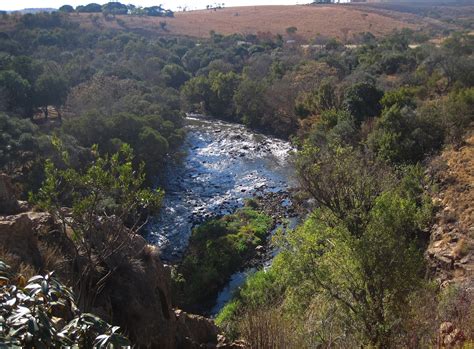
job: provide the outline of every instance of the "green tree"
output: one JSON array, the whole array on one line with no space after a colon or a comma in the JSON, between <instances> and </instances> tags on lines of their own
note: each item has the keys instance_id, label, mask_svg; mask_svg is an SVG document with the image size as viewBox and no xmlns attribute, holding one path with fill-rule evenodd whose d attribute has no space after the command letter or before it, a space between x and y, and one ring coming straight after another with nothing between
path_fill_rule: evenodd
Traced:
<instances>
[{"instance_id":1,"label":"green tree","mask_svg":"<svg viewBox=\"0 0 474 349\"><path fill-rule=\"evenodd\" d=\"M41 208L48 210L58 222L62 222L64 233L70 228L77 247L77 258L84 262L76 287L80 290L79 301L83 309L89 309L94 306L94 301L112 275L117 272L121 258L126 258L127 245L132 243L134 235L138 233L140 227L146 220L146 215L157 210L161 202L162 194L160 190L144 189L145 177L143 163L135 170L133 164L133 154L129 145L123 144L120 151L111 156L97 157L91 165L82 172L73 168L59 169L49 159L45 164L45 179L38 193L31 195L31 199ZM56 145L63 156L65 163L68 164L68 154L62 150L62 144L55 140ZM67 204L71 207L69 214L62 207ZM92 150L97 154L97 147Z\"/></svg>"},{"instance_id":2,"label":"green tree","mask_svg":"<svg viewBox=\"0 0 474 349\"><path fill-rule=\"evenodd\" d=\"M55 107L59 112L59 107L65 102L68 92L68 88L66 80L60 76L51 74L43 73L36 81L34 87L34 94L35 104L41 107L44 113L46 118L48 117L48 106L51 105Z\"/></svg>"},{"instance_id":3,"label":"green tree","mask_svg":"<svg viewBox=\"0 0 474 349\"><path fill-rule=\"evenodd\" d=\"M443 144L444 134L440 120L421 114L415 112L406 107L401 108L397 103L388 109L385 109L380 119L377 121L375 130L369 136L367 141L370 148L382 159L394 163L415 163L422 160L426 156L439 150Z\"/></svg>"},{"instance_id":4,"label":"green tree","mask_svg":"<svg viewBox=\"0 0 474 349\"><path fill-rule=\"evenodd\" d=\"M84 6L79 6L76 8L77 12L90 13L98 13L102 12L102 6L99 4L95 3L91 3Z\"/></svg>"},{"instance_id":5,"label":"green tree","mask_svg":"<svg viewBox=\"0 0 474 349\"><path fill-rule=\"evenodd\" d=\"M0 168L8 173L13 173L15 169L21 168L23 166L36 158L38 150L38 130L36 126L28 120L11 117L4 114L0 114Z\"/></svg>"},{"instance_id":6,"label":"green tree","mask_svg":"<svg viewBox=\"0 0 474 349\"><path fill-rule=\"evenodd\" d=\"M128 6L119 2L109 2L103 5L102 6L102 12L107 14L118 15L126 15L128 12Z\"/></svg>"},{"instance_id":7,"label":"green tree","mask_svg":"<svg viewBox=\"0 0 474 349\"><path fill-rule=\"evenodd\" d=\"M381 109L380 101L384 93L374 86L374 84L366 82L361 83L358 83L352 86L347 90L345 95L344 104L347 109L353 116L357 124L359 125L366 119L379 116Z\"/></svg>"},{"instance_id":8,"label":"green tree","mask_svg":"<svg viewBox=\"0 0 474 349\"><path fill-rule=\"evenodd\" d=\"M220 117L227 119L233 119L235 115L235 107L233 99L236 91L240 82L240 76L233 72L224 73L215 71L211 71L209 75L210 89L212 92L211 99L209 105L209 110L211 114Z\"/></svg>"},{"instance_id":9,"label":"green tree","mask_svg":"<svg viewBox=\"0 0 474 349\"><path fill-rule=\"evenodd\" d=\"M299 99L296 105L297 112L299 117L304 118L311 115L317 115L327 110L334 109L340 107L339 99L335 90L335 86L329 81L326 80L321 83L317 89L315 89L308 93L304 93Z\"/></svg>"},{"instance_id":10,"label":"green tree","mask_svg":"<svg viewBox=\"0 0 474 349\"><path fill-rule=\"evenodd\" d=\"M0 72L0 95L3 95L5 99L5 105L6 111L13 111L23 113L29 113L31 108L30 109L29 95L30 97L31 88L30 83L16 72L11 70L8 70Z\"/></svg>"},{"instance_id":11,"label":"green tree","mask_svg":"<svg viewBox=\"0 0 474 349\"><path fill-rule=\"evenodd\" d=\"M324 210L316 214L300 228L289 234L285 241L285 246L279 258L278 265L286 265L282 274L291 275L288 293L294 292L302 307L309 306L309 301L315 297L329 300L339 307L338 315L340 319L339 328L341 332L332 334L337 336L347 330L354 335L359 342L379 348L390 348L394 339L392 334L404 316L409 295L421 286L423 278L423 252L417 245L417 241L411 232L419 228L422 222L419 210L414 202L404 198L393 192L386 192L376 199L375 205L370 212L368 224L359 236L355 236L343 225L322 223L321 217L326 214ZM327 330L319 328L323 333Z\"/></svg>"},{"instance_id":12,"label":"green tree","mask_svg":"<svg viewBox=\"0 0 474 349\"><path fill-rule=\"evenodd\" d=\"M61 12L69 13L73 13L74 12L74 8L70 5L65 5L61 6L58 10Z\"/></svg>"},{"instance_id":13,"label":"green tree","mask_svg":"<svg viewBox=\"0 0 474 349\"><path fill-rule=\"evenodd\" d=\"M348 231L358 237L363 232L369 221L370 213L378 196L385 190L393 185L393 177L388 168L367 155L354 151L349 148L323 149L315 147L307 142L298 155L297 164L298 177L302 187L320 206L328 209L339 221L343 222Z\"/></svg>"},{"instance_id":14,"label":"green tree","mask_svg":"<svg viewBox=\"0 0 474 349\"><path fill-rule=\"evenodd\" d=\"M211 89L208 78L204 76L199 76L191 79L185 83L181 90L181 96L182 106L185 111L197 111L202 113L206 113L209 109L211 98Z\"/></svg>"},{"instance_id":15,"label":"green tree","mask_svg":"<svg viewBox=\"0 0 474 349\"><path fill-rule=\"evenodd\" d=\"M190 76L182 67L176 64L168 64L163 67L162 72L165 83L169 86L177 89L181 87L188 79L189 81Z\"/></svg>"},{"instance_id":16,"label":"green tree","mask_svg":"<svg viewBox=\"0 0 474 349\"><path fill-rule=\"evenodd\" d=\"M236 113L244 124L250 127L261 127L261 120L266 111L266 106L264 100L264 94L266 87L265 83L248 79L243 79L234 95L233 99L236 109Z\"/></svg>"}]
</instances>

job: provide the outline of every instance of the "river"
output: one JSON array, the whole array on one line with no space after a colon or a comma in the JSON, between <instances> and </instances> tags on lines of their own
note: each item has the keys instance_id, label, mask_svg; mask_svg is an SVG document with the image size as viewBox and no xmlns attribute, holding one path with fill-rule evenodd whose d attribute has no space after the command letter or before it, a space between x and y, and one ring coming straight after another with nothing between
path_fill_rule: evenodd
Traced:
<instances>
[{"instance_id":1,"label":"river","mask_svg":"<svg viewBox=\"0 0 474 349\"><path fill-rule=\"evenodd\" d=\"M293 148L289 142L252 131L241 125L198 116L188 116L186 120L187 136L182 150L186 154L181 160L171 164L163 171L163 175L159 182L165 193L163 208L160 215L151 221L148 228L148 241L159 246L162 259L167 262L179 261L186 249L191 232L194 226L210 218L228 214L244 204L244 200L255 195L288 191L294 184L293 173L290 158ZM243 273L231 278L231 284L241 284ZM228 291L221 295L222 300L226 299L234 287L226 287ZM281 205L288 205L288 200L284 200Z\"/></svg>"}]
</instances>

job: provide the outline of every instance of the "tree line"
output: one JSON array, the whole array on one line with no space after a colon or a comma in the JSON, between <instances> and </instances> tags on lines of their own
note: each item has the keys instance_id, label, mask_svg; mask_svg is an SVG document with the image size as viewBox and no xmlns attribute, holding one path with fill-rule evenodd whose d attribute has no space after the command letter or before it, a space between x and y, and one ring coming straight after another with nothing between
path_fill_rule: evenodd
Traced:
<instances>
[{"instance_id":1,"label":"tree line","mask_svg":"<svg viewBox=\"0 0 474 349\"><path fill-rule=\"evenodd\" d=\"M70 5L64 5L59 8L59 12L70 13L101 13L115 15L128 15L141 16L164 17L173 17L174 15L173 11L163 8L162 5L146 7L136 6L132 4L126 5L119 2L109 2L103 5L95 3L91 3L86 5L80 5L75 8Z\"/></svg>"}]
</instances>

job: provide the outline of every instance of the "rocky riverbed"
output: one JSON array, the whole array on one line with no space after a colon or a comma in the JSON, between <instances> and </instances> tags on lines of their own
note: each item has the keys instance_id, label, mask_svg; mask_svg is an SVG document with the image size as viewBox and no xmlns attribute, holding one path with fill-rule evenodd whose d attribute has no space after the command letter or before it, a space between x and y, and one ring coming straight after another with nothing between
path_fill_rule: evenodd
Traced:
<instances>
[{"instance_id":1,"label":"rocky riverbed","mask_svg":"<svg viewBox=\"0 0 474 349\"><path fill-rule=\"evenodd\" d=\"M290 159L293 148L290 143L285 141L251 131L243 126L198 116L188 116L187 121L188 134L183 150L186 154L182 160L166 168L160 182L166 193L162 213L149 224L147 237L148 241L160 246L162 260L173 262L179 260L185 251L193 227L208 219L231 213L243 205L246 199L259 196L278 223L292 212L292 204L288 194L294 185L293 172Z\"/></svg>"}]
</instances>

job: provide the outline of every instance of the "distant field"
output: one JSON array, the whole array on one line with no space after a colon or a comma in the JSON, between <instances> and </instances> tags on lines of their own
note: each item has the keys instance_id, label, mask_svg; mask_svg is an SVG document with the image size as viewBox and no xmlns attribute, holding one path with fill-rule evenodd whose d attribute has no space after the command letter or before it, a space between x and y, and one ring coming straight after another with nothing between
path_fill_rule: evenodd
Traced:
<instances>
[{"instance_id":1,"label":"distant field","mask_svg":"<svg viewBox=\"0 0 474 349\"><path fill-rule=\"evenodd\" d=\"M335 37L345 41L362 32L370 32L377 36L386 35L395 29L408 28L415 29L426 28L459 29L461 25L467 28L473 27L474 4L454 5L399 3L375 3L331 5L255 6L227 8L218 10L203 10L184 12L176 12L174 18L121 16L106 19L101 13L93 14L71 14L70 18L84 27L109 28L134 30L152 34L177 36L208 37L211 31L222 34L252 34L263 33L280 34L287 38L286 29L290 27L297 27L297 33L291 37L309 40L318 37ZM16 21L0 19L0 31L13 29Z\"/></svg>"},{"instance_id":2,"label":"distant field","mask_svg":"<svg viewBox=\"0 0 474 349\"><path fill-rule=\"evenodd\" d=\"M299 5L291 6L259 6L227 8L215 11L209 10L204 10L175 13L175 18L134 17L126 16L119 16L106 22L102 15L76 14L71 16L85 26L98 26L119 28L138 29L172 35L184 35L198 37L208 37L211 30L217 33L226 34L238 33L247 34L255 34L259 32L269 32L286 36L286 28L294 26L298 29L296 34L305 39L312 39L318 35L343 39L349 39L355 34L369 31L377 36L382 36L391 32L395 29L408 28L415 29L430 26L447 26L435 19L424 17L408 12L401 12L390 9L366 5L330 5L308 6ZM161 28L160 22L166 22L165 30Z\"/></svg>"}]
</instances>

